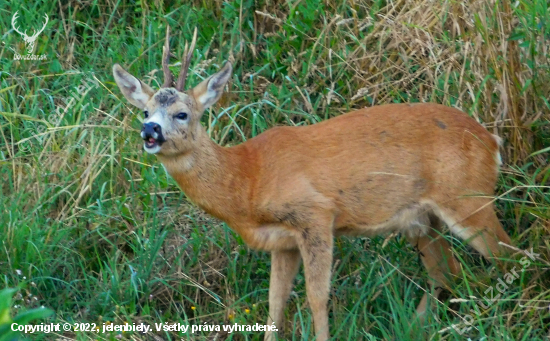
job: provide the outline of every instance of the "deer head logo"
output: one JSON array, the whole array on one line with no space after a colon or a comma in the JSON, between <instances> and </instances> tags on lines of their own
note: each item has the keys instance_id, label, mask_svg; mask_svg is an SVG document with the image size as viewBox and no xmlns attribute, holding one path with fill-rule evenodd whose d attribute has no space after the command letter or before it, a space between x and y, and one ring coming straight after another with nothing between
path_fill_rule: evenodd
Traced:
<instances>
[{"instance_id":1,"label":"deer head logo","mask_svg":"<svg viewBox=\"0 0 550 341\"><path fill-rule=\"evenodd\" d=\"M16 11L12 18L12 26L14 30L22 36L26 45L26 49L29 54L33 52L34 48L35 42L38 36L45 28L47 24L49 19L47 14L45 14L45 22L43 26L40 30L34 30L34 34L32 36L28 36L26 33L26 29L23 33L18 29L16 25L16 21L18 17L18 11Z\"/></svg>"}]
</instances>

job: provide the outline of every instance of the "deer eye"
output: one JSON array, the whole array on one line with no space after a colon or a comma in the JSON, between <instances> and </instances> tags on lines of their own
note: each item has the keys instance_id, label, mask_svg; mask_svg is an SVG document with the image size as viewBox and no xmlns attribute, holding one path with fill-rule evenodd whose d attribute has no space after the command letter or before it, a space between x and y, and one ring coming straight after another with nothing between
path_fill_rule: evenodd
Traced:
<instances>
[{"instance_id":1,"label":"deer eye","mask_svg":"<svg viewBox=\"0 0 550 341\"><path fill-rule=\"evenodd\" d=\"M188 118L188 114L183 112L181 112L174 116L177 119L182 120L186 120Z\"/></svg>"},{"instance_id":2,"label":"deer eye","mask_svg":"<svg viewBox=\"0 0 550 341\"><path fill-rule=\"evenodd\" d=\"M149 113L146 109L144 112L144 117L147 119L149 117Z\"/></svg>"}]
</instances>

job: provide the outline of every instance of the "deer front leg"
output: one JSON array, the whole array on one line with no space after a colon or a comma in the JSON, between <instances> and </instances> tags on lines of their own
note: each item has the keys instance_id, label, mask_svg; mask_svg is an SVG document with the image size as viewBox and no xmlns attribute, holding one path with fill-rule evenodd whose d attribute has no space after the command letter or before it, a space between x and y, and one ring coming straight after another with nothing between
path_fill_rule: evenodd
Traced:
<instances>
[{"instance_id":1,"label":"deer front leg","mask_svg":"<svg viewBox=\"0 0 550 341\"><path fill-rule=\"evenodd\" d=\"M329 331L327 306L329 297L332 261L333 257L333 239L331 227L325 226L315 226L316 230L312 227L308 228L304 228L298 243L304 264L307 296L312 311L316 336L316 341L325 341L329 339Z\"/></svg>"},{"instance_id":2,"label":"deer front leg","mask_svg":"<svg viewBox=\"0 0 550 341\"><path fill-rule=\"evenodd\" d=\"M299 268L300 262L300 254L298 250L273 251L271 257L271 269L269 295L269 314L268 325L272 325L273 321L280 332L282 330L284 323L283 324L284 309L292 288L293 281ZM271 341L275 341L275 333L271 331L267 331L264 340Z\"/></svg>"}]
</instances>

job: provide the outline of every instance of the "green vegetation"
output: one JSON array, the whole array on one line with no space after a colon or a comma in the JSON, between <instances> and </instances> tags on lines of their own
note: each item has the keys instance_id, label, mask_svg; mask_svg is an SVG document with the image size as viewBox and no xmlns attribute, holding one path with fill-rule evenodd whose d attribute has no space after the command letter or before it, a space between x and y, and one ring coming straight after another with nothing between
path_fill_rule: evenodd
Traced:
<instances>
[{"instance_id":1,"label":"green vegetation","mask_svg":"<svg viewBox=\"0 0 550 341\"><path fill-rule=\"evenodd\" d=\"M27 310L19 314L13 318L10 315L10 311L12 306L13 298L17 291L17 289L11 289L7 288L7 289L0 290L0 341L7 341L15 339L19 333L11 328L14 322L18 326L24 326L28 324L32 321L50 316L54 312L44 307ZM20 300L22 297L21 293L17 293L16 299ZM27 294L27 299L31 300L34 298L31 294Z\"/></svg>"},{"instance_id":2,"label":"green vegetation","mask_svg":"<svg viewBox=\"0 0 550 341\"><path fill-rule=\"evenodd\" d=\"M550 315L550 183L550 60L548 56L550 33L550 11L546 0L484 1L359 0L355 1L305 0L156 1L106 0L0 2L0 180L0 287L20 288L12 305L12 316L43 305L56 313L47 322L132 323L178 322L195 324L266 323L270 255L248 250L241 239L224 224L206 215L190 203L155 158L143 152L139 134L141 115L123 99L111 76L111 67L116 61L156 88L162 83L161 57L166 25L172 26L172 51L180 57L196 25L200 31L188 82L190 87L218 69L228 57L236 58L234 74L223 102L204 115L204 123L214 140L225 146L239 143L275 125L311 124L360 107L393 102L435 102L458 107L504 138L504 164L497 190L497 205L500 219L516 247L541 254L489 308L473 315L473 328L461 335L452 326L476 307L488 286L495 286L502 274L458 240L448 236L464 268L450 296L462 300L438 304L435 316L417 337L418 326L411 326L415 308L426 286L426 275L414 250L401 237L337 239L330 306L331 334L338 340L542 340L549 335ZM312 323L306 300L303 274L299 274L287 311L287 339L312 340ZM44 12L49 15L49 24L36 41L34 53L48 56L42 61L13 61L14 52L24 54L23 38L11 29L11 17L19 9L21 30L40 27ZM189 335L167 332L155 333L161 340L211 340L215 333L205 332ZM63 333L76 340L114 339L117 333ZM219 335L217 339L260 340L264 335L247 332ZM153 334L125 333L122 338L153 341ZM31 339L53 339L52 335L32 334ZM516 256L508 264L521 267Z\"/></svg>"}]
</instances>

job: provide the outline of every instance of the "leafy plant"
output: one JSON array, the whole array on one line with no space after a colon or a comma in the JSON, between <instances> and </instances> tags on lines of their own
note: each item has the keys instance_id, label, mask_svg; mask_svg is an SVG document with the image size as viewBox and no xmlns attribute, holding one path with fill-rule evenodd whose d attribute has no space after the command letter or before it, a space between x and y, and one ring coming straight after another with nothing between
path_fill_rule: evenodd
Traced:
<instances>
[{"instance_id":1,"label":"leafy plant","mask_svg":"<svg viewBox=\"0 0 550 341\"><path fill-rule=\"evenodd\" d=\"M18 291L18 289L10 288L6 288L0 291L0 341L13 341L18 339L19 331L12 331L12 325L15 324L21 326L27 325L32 321L45 318L53 314L52 310L45 308L38 308L32 309L19 313L13 318L10 315L10 311L12 307L13 297Z\"/></svg>"}]
</instances>

